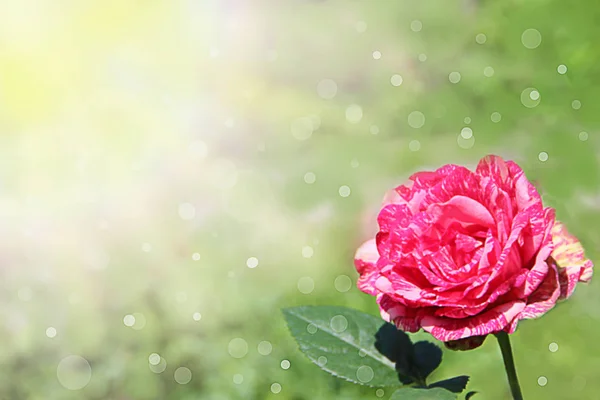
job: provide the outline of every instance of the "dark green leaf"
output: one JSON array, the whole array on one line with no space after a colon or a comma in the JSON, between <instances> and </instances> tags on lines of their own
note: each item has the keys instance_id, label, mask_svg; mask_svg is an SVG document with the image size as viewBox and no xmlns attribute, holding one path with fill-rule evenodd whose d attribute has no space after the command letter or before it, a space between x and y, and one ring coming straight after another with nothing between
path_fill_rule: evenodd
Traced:
<instances>
[{"instance_id":1,"label":"dark green leaf","mask_svg":"<svg viewBox=\"0 0 600 400\"><path fill-rule=\"evenodd\" d=\"M431 388L438 387L444 388L452 392L456 393L460 393L465 389L468 382L469 378L468 376L460 376L452 378L445 380L436 382L430 385Z\"/></svg>"},{"instance_id":2,"label":"dark green leaf","mask_svg":"<svg viewBox=\"0 0 600 400\"><path fill-rule=\"evenodd\" d=\"M326 306L303 306L283 310L284 315L291 333L297 342L301 351L313 362L320 366L323 370L352 382L372 386L398 386L398 382L394 364L378 352L374 345L376 333L381 325L381 319L377 317L344 307Z\"/></svg>"},{"instance_id":3,"label":"dark green leaf","mask_svg":"<svg viewBox=\"0 0 600 400\"><path fill-rule=\"evenodd\" d=\"M406 388L402 388L393 393L390 400L456 400L456 395L451 392L441 388L426 389Z\"/></svg>"},{"instance_id":4,"label":"dark green leaf","mask_svg":"<svg viewBox=\"0 0 600 400\"><path fill-rule=\"evenodd\" d=\"M474 395L478 393L479 392L473 391L469 392L468 392L465 397L465 400L467 400L471 399Z\"/></svg>"},{"instance_id":5,"label":"dark green leaf","mask_svg":"<svg viewBox=\"0 0 600 400\"><path fill-rule=\"evenodd\" d=\"M378 351L390 360L394 362L398 375L399 380L404 384L409 384L420 380L420 374L415 362L415 355L413 345L410 339L406 333L397 329L396 326L390 323L385 323L380 327L375 336L375 346Z\"/></svg>"},{"instance_id":6,"label":"dark green leaf","mask_svg":"<svg viewBox=\"0 0 600 400\"><path fill-rule=\"evenodd\" d=\"M414 344L414 350L416 363L419 369L422 378L426 378L441 364L442 358L442 350L433 343L425 341L421 341Z\"/></svg>"},{"instance_id":7,"label":"dark green leaf","mask_svg":"<svg viewBox=\"0 0 600 400\"><path fill-rule=\"evenodd\" d=\"M405 332L398 330L396 326L390 323L385 323L380 327L375 336L375 346L378 351L394 363L403 358L406 358L407 354L412 356L413 352L413 346L409 337Z\"/></svg>"}]
</instances>

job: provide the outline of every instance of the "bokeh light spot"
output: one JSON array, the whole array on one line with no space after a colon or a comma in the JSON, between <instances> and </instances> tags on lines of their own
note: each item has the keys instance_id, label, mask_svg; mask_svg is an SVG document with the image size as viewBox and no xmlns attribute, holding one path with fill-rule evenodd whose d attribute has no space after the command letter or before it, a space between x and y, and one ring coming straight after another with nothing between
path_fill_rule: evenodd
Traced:
<instances>
[{"instance_id":1,"label":"bokeh light spot","mask_svg":"<svg viewBox=\"0 0 600 400\"><path fill-rule=\"evenodd\" d=\"M361 107L360 106L356 104L351 104L353 105L348 106L345 113L347 121L353 124L356 124L360 122L363 116L363 112Z\"/></svg>"},{"instance_id":2,"label":"bokeh light spot","mask_svg":"<svg viewBox=\"0 0 600 400\"><path fill-rule=\"evenodd\" d=\"M316 182L316 177L315 173L311 172L308 172L304 175L304 179L305 183L310 184L312 184Z\"/></svg>"},{"instance_id":3,"label":"bokeh light spot","mask_svg":"<svg viewBox=\"0 0 600 400\"><path fill-rule=\"evenodd\" d=\"M304 294L309 294L313 291L315 286L314 281L312 278L308 277L303 277L298 280L297 286L299 291Z\"/></svg>"},{"instance_id":4,"label":"bokeh light spot","mask_svg":"<svg viewBox=\"0 0 600 400\"><path fill-rule=\"evenodd\" d=\"M403 81L403 80L402 76L398 74L394 74L393 76L392 74L390 81L393 86L397 87L402 85Z\"/></svg>"},{"instance_id":5,"label":"bokeh light spot","mask_svg":"<svg viewBox=\"0 0 600 400\"><path fill-rule=\"evenodd\" d=\"M407 121L409 125L413 128L418 129L424 126L425 122L425 116L422 112L418 111L412 111L408 116Z\"/></svg>"},{"instance_id":6,"label":"bokeh light spot","mask_svg":"<svg viewBox=\"0 0 600 400\"><path fill-rule=\"evenodd\" d=\"M282 388L282 386L278 383L273 383L270 388L272 393L277 394L281 392Z\"/></svg>"},{"instance_id":7,"label":"bokeh light spot","mask_svg":"<svg viewBox=\"0 0 600 400\"><path fill-rule=\"evenodd\" d=\"M333 317L332 317L330 321L330 325L333 331L339 333L343 332L347 329L348 325L348 320L342 315L337 315Z\"/></svg>"},{"instance_id":8,"label":"bokeh light spot","mask_svg":"<svg viewBox=\"0 0 600 400\"><path fill-rule=\"evenodd\" d=\"M411 140L409 143L409 150L413 152L419 151L421 147L421 144L419 140Z\"/></svg>"},{"instance_id":9,"label":"bokeh light spot","mask_svg":"<svg viewBox=\"0 0 600 400\"><path fill-rule=\"evenodd\" d=\"M165 359L163 357L159 357L158 363L154 364L149 361L149 367L152 372L156 374L159 374L165 371L167 367L167 363Z\"/></svg>"},{"instance_id":10,"label":"bokeh light spot","mask_svg":"<svg viewBox=\"0 0 600 400\"><path fill-rule=\"evenodd\" d=\"M157 365L159 364L161 359L160 355L156 353L151 353L148 358L149 364L153 365Z\"/></svg>"},{"instance_id":11,"label":"bokeh light spot","mask_svg":"<svg viewBox=\"0 0 600 400\"><path fill-rule=\"evenodd\" d=\"M238 359L243 358L247 354L248 350L248 344L244 339L240 338L234 338L229 342L228 349L229 354L233 357Z\"/></svg>"},{"instance_id":12,"label":"bokeh light spot","mask_svg":"<svg viewBox=\"0 0 600 400\"><path fill-rule=\"evenodd\" d=\"M337 291L341 292L345 292L349 291L352 285L352 281L351 278L345 275L340 275L334 279L334 286Z\"/></svg>"},{"instance_id":13,"label":"bokeh light spot","mask_svg":"<svg viewBox=\"0 0 600 400\"><path fill-rule=\"evenodd\" d=\"M524 46L529 49L534 49L538 47L541 43L542 39L541 33L536 29L530 28L523 32L521 37L521 41Z\"/></svg>"},{"instance_id":14,"label":"bokeh light spot","mask_svg":"<svg viewBox=\"0 0 600 400\"><path fill-rule=\"evenodd\" d=\"M417 20L413 20L410 26L412 31L416 32L420 32L421 31L423 26L421 21Z\"/></svg>"},{"instance_id":15,"label":"bokeh light spot","mask_svg":"<svg viewBox=\"0 0 600 400\"><path fill-rule=\"evenodd\" d=\"M465 149L470 149L474 146L475 142L475 138L472 134L472 130L469 134L468 130L466 133L465 131L465 135L471 135L467 138L465 138L462 131L457 137L457 143L460 148Z\"/></svg>"},{"instance_id":16,"label":"bokeh light spot","mask_svg":"<svg viewBox=\"0 0 600 400\"><path fill-rule=\"evenodd\" d=\"M537 106L540 102L541 100L541 96L539 92L534 88L527 88L521 92L521 102L525 107L529 108L533 108Z\"/></svg>"},{"instance_id":17,"label":"bokeh light spot","mask_svg":"<svg viewBox=\"0 0 600 400\"><path fill-rule=\"evenodd\" d=\"M196 214L196 210L195 206L189 203L183 203L179 205L179 207L178 212L181 219L184 220L190 220L194 219Z\"/></svg>"},{"instance_id":18,"label":"bokeh light spot","mask_svg":"<svg viewBox=\"0 0 600 400\"><path fill-rule=\"evenodd\" d=\"M262 341L258 344L258 348L257 349L259 354L265 356L269 355L272 351L272 344L268 341Z\"/></svg>"},{"instance_id":19,"label":"bokeh light spot","mask_svg":"<svg viewBox=\"0 0 600 400\"><path fill-rule=\"evenodd\" d=\"M61 360L57 368L57 378L62 386L69 390L79 390L85 387L90 382L92 375L92 370L90 365L86 359L77 355L71 355Z\"/></svg>"},{"instance_id":20,"label":"bokeh light spot","mask_svg":"<svg viewBox=\"0 0 600 400\"><path fill-rule=\"evenodd\" d=\"M470 139L472 136L473 138L473 133L472 129L468 127L464 127L461 131L460 135L465 139Z\"/></svg>"},{"instance_id":21,"label":"bokeh light spot","mask_svg":"<svg viewBox=\"0 0 600 400\"><path fill-rule=\"evenodd\" d=\"M301 253L304 258L311 258L314 254L314 249L310 246L306 245L308 246L303 246Z\"/></svg>"},{"instance_id":22,"label":"bokeh light spot","mask_svg":"<svg viewBox=\"0 0 600 400\"><path fill-rule=\"evenodd\" d=\"M340 196L345 198L350 196L351 192L351 191L350 187L344 185L339 188L339 194Z\"/></svg>"},{"instance_id":23,"label":"bokeh light spot","mask_svg":"<svg viewBox=\"0 0 600 400\"><path fill-rule=\"evenodd\" d=\"M372 380L374 376L374 372L372 368L368 366L364 365L358 368L356 374L358 380L363 383L367 383L371 381Z\"/></svg>"},{"instance_id":24,"label":"bokeh light spot","mask_svg":"<svg viewBox=\"0 0 600 400\"><path fill-rule=\"evenodd\" d=\"M131 327L135 330L140 330L144 328L146 324L146 319L143 313L133 313L132 315L134 319L134 323Z\"/></svg>"},{"instance_id":25,"label":"bokeh light spot","mask_svg":"<svg viewBox=\"0 0 600 400\"><path fill-rule=\"evenodd\" d=\"M557 72L562 75L565 74L566 74L567 70L568 70L566 65L562 64L557 67Z\"/></svg>"},{"instance_id":26,"label":"bokeh light spot","mask_svg":"<svg viewBox=\"0 0 600 400\"><path fill-rule=\"evenodd\" d=\"M255 257L249 257L246 262L246 266L251 269L252 269L256 268L259 264L259 260Z\"/></svg>"},{"instance_id":27,"label":"bokeh light spot","mask_svg":"<svg viewBox=\"0 0 600 400\"><path fill-rule=\"evenodd\" d=\"M456 84L461 81L461 74L458 72L454 71L450 73L448 78L451 83Z\"/></svg>"},{"instance_id":28,"label":"bokeh light spot","mask_svg":"<svg viewBox=\"0 0 600 400\"><path fill-rule=\"evenodd\" d=\"M290 130L294 138L300 141L308 140L312 135L315 128L314 121L309 117L301 117L293 120L290 125Z\"/></svg>"},{"instance_id":29,"label":"bokeh light spot","mask_svg":"<svg viewBox=\"0 0 600 400\"><path fill-rule=\"evenodd\" d=\"M185 367L180 367L175 370L174 375L174 379L177 383L182 385L187 384L191 381L192 377L192 373L190 369Z\"/></svg>"},{"instance_id":30,"label":"bokeh light spot","mask_svg":"<svg viewBox=\"0 0 600 400\"><path fill-rule=\"evenodd\" d=\"M317 88L317 92L320 97L327 100L333 99L336 96L338 88L336 82L330 79L323 79L318 83Z\"/></svg>"},{"instance_id":31,"label":"bokeh light spot","mask_svg":"<svg viewBox=\"0 0 600 400\"><path fill-rule=\"evenodd\" d=\"M133 315L129 314L125 316L124 315L123 322L125 326L131 327L136 323L135 318Z\"/></svg>"}]
</instances>

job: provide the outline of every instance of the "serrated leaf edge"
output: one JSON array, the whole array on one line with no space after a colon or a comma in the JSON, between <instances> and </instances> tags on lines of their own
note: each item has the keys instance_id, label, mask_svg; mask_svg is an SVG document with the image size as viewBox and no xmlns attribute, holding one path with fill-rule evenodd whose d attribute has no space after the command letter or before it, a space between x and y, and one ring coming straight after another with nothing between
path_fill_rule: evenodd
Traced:
<instances>
[{"instance_id":1,"label":"serrated leaf edge","mask_svg":"<svg viewBox=\"0 0 600 400\"><path fill-rule=\"evenodd\" d=\"M296 307L286 308L282 309L284 316L287 320L289 315L296 317L308 323L313 325L327 333L359 350L363 351L373 359L388 367L396 373L395 364L394 364L382 355L378 356L358 346L353 343L343 339L336 335L335 333L328 329L316 324L300 315L292 311L298 308L320 307L318 306L300 306ZM398 387L395 385L373 385L366 382L362 382L357 379L355 380L346 376L340 375L334 371L318 363L318 361L303 351L301 352L312 362L318 366L318 367L334 376L356 384L372 387ZM289 327L289 321L286 320L288 330L300 348L300 344ZM350 310L354 312L361 312L345 307L336 306L341 309ZM403 386L399 381L397 386Z\"/></svg>"}]
</instances>

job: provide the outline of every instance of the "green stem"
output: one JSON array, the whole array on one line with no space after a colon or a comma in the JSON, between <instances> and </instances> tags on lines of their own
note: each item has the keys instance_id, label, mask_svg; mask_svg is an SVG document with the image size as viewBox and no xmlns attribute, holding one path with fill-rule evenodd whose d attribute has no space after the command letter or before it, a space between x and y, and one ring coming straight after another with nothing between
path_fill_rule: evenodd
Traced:
<instances>
[{"instance_id":1,"label":"green stem","mask_svg":"<svg viewBox=\"0 0 600 400\"><path fill-rule=\"evenodd\" d=\"M499 344L503 358L504 364L508 379L513 399L516 400L523 400L523 398L517 376L509 337L506 332L500 332L495 334Z\"/></svg>"}]
</instances>

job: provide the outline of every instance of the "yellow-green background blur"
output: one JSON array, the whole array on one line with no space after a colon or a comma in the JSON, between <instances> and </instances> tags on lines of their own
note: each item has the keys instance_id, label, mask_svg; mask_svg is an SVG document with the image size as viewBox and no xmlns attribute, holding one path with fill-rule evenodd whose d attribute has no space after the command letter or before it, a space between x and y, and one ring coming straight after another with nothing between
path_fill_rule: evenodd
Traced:
<instances>
[{"instance_id":1,"label":"yellow-green background blur","mask_svg":"<svg viewBox=\"0 0 600 400\"><path fill-rule=\"evenodd\" d=\"M471 166L490 152L518 161L541 189L545 201L583 242L591 259L598 256L599 235L600 66L600 8L593 1L523 0L320 1L314 0L0 0L0 399L209 399L284 399L288 400L377 399L376 390L336 380L300 355L283 322L280 307L305 304L343 305L378 314L374 299L358 291L352 260L355 248L374 233L376 212L386 190L402 182L411 172L453 162ZM523 322L512 339L525 399L594 399L599 397L600 284L595 281L539 320ZM474 352L447 352L437 378L471 374L470 389L481 392L475 399L508 399L509 393L496 341L491 339Z\"/></svg>"}]
</instances>

